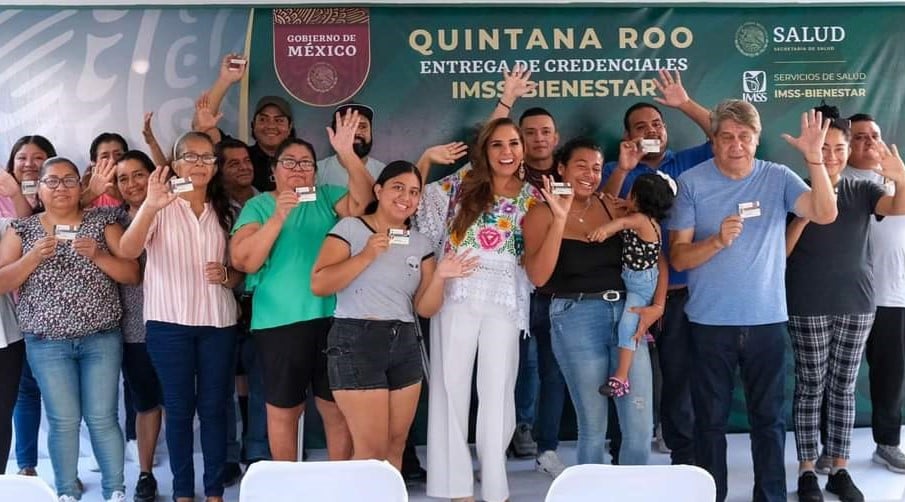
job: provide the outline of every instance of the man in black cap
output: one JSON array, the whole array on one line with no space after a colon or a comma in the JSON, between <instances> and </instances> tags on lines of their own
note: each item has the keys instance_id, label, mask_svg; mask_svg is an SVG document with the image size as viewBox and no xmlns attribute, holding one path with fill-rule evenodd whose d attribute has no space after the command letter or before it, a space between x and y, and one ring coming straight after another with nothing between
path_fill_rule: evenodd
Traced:
<instances>
[{"instance_id":1,"label":"man in black cap","mask_svg":"<svg viewBox=\"0 0 905 502\"><path fill-rule=\"evenodd\" d=\"M345 114L348 109L358 111L361 119L355 136L354 151L365 165L366 169L373 179L377 178L385 165L383 162L369 157L373 142L372 135L372 128L374 112L371 107L358 103L350 102L336 108L333 115L331 127L335 129L335 118L337 114ZM336 155L332 155L317 162L317 179L319 184L325 184L343 186L348 186L348 173L342 165Z\"/></svg>"}]
</instances>

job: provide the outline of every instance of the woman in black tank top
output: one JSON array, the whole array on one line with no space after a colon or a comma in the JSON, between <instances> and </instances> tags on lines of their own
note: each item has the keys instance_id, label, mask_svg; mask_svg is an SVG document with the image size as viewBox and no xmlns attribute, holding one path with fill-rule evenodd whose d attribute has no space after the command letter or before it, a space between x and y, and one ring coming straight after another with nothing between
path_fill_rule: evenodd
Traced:
<instances>
[{"instance_id":1,"label":"woman in black tank top","mask_svg":"<svg viewBox=\"0 0 905 502\"><path fill-rule=\"evenodd\" d=\"M621 278L622 262L622 240L619 233L599 243L591 243L587 237L596 227L623 215L623 210L609 199L599 199L595 193L601 182L602 154L600 148L590 140L574 139L564 145L558 155L558 169L563 181L571 184L573 196L551 196L548 179L544 195L548 202L534 207L527 213L523 226L525 245L525 265L529 278L538 288L538 293L550 296L551 335L553 350L569 389L578 420L578 464L603 463L609 401L597 393L598 386L608 378L617 361L616 328L623 309L624 285ZM640 344L630 373L633 389L632 395L614 399L623 439L620 451L620 464L648 464L652 426L652 378L647 344ZM641 320L649 325L656 320L656 312L643 312Z\"/></svg>"}]
</instances>

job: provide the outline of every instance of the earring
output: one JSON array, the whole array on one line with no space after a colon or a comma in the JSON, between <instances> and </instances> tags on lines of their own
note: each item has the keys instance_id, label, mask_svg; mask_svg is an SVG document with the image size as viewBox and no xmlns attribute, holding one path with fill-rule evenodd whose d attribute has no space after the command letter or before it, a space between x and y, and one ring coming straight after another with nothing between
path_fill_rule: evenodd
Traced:
<instances>
[{"instance_id":1,"label":"earring","mask_svg":"<svg viewBox=\"0 0 905 502\"><path fill-rule=\"evenodd\" d=\"M524 160L522 160L519 166L517 175L520 180L524 182L526 175L526 169L525 165Z\"/></svg>"}]
</instances>

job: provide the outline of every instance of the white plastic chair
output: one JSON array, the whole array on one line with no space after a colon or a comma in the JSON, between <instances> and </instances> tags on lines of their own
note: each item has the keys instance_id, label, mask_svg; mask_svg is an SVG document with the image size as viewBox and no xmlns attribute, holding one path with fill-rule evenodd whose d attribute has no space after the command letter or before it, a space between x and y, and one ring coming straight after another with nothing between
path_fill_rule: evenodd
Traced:
<instances>
[{"instance_id":1,"label":"white plastic chair","mask_svg":"<svg viewBox=\"0 0 905 502\"><path fill-rule=\"evenodd\" d=\"M354 460L350 461L316 462L284 462L262 461L252 464L246 472L240 486L240 502L295 502L301 500L329 502L408 502L408 496L403 478L390 463L374 460Z\"/></svg>"},{"instance_id":2,"label":"white plastic chair","mask_svg":"<svg viewBox=\"0 0 905 502\"><path fill-rule=\"evenodd\" d=\"M708 472L698 467L683 465L618 466L594 464L587 464L569 467L553 481L546 497L546 502L598 502L630 500L634 502L710 502L716 499L716 489L714 481Z\"/></svg>"},{"instance_id":3,"label":"white plastic chair","mask_svg":"<svg viewBox=\"0 0 905 502\"><path fill-rule=\"evenodd\" d=\"M0 500L5 501L51 502L57 502L57 497L55 493L42 479L35 477L12 475L0 475Z\"/></svg>"}]
</instances>

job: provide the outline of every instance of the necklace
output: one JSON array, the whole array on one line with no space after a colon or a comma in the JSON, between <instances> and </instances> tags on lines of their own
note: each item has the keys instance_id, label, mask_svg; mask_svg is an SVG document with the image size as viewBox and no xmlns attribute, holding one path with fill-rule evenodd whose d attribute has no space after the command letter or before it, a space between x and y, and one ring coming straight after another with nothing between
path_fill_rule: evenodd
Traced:
<instances>
[{"instance_id":1,"label":"necklace","mask_svg":"<svg viewBox=\"0 0 905 502\"><path fill-rule=\"evenodd\" d=\"M590 196L586 201L584 209L582 210L580 214L577 218L578 222L583 224L584 222L584 217L589 208L591 204L591 201ZM570 210L569 215L571 216L575 216L574 212Z\"/></svg>"}]
</instances>

